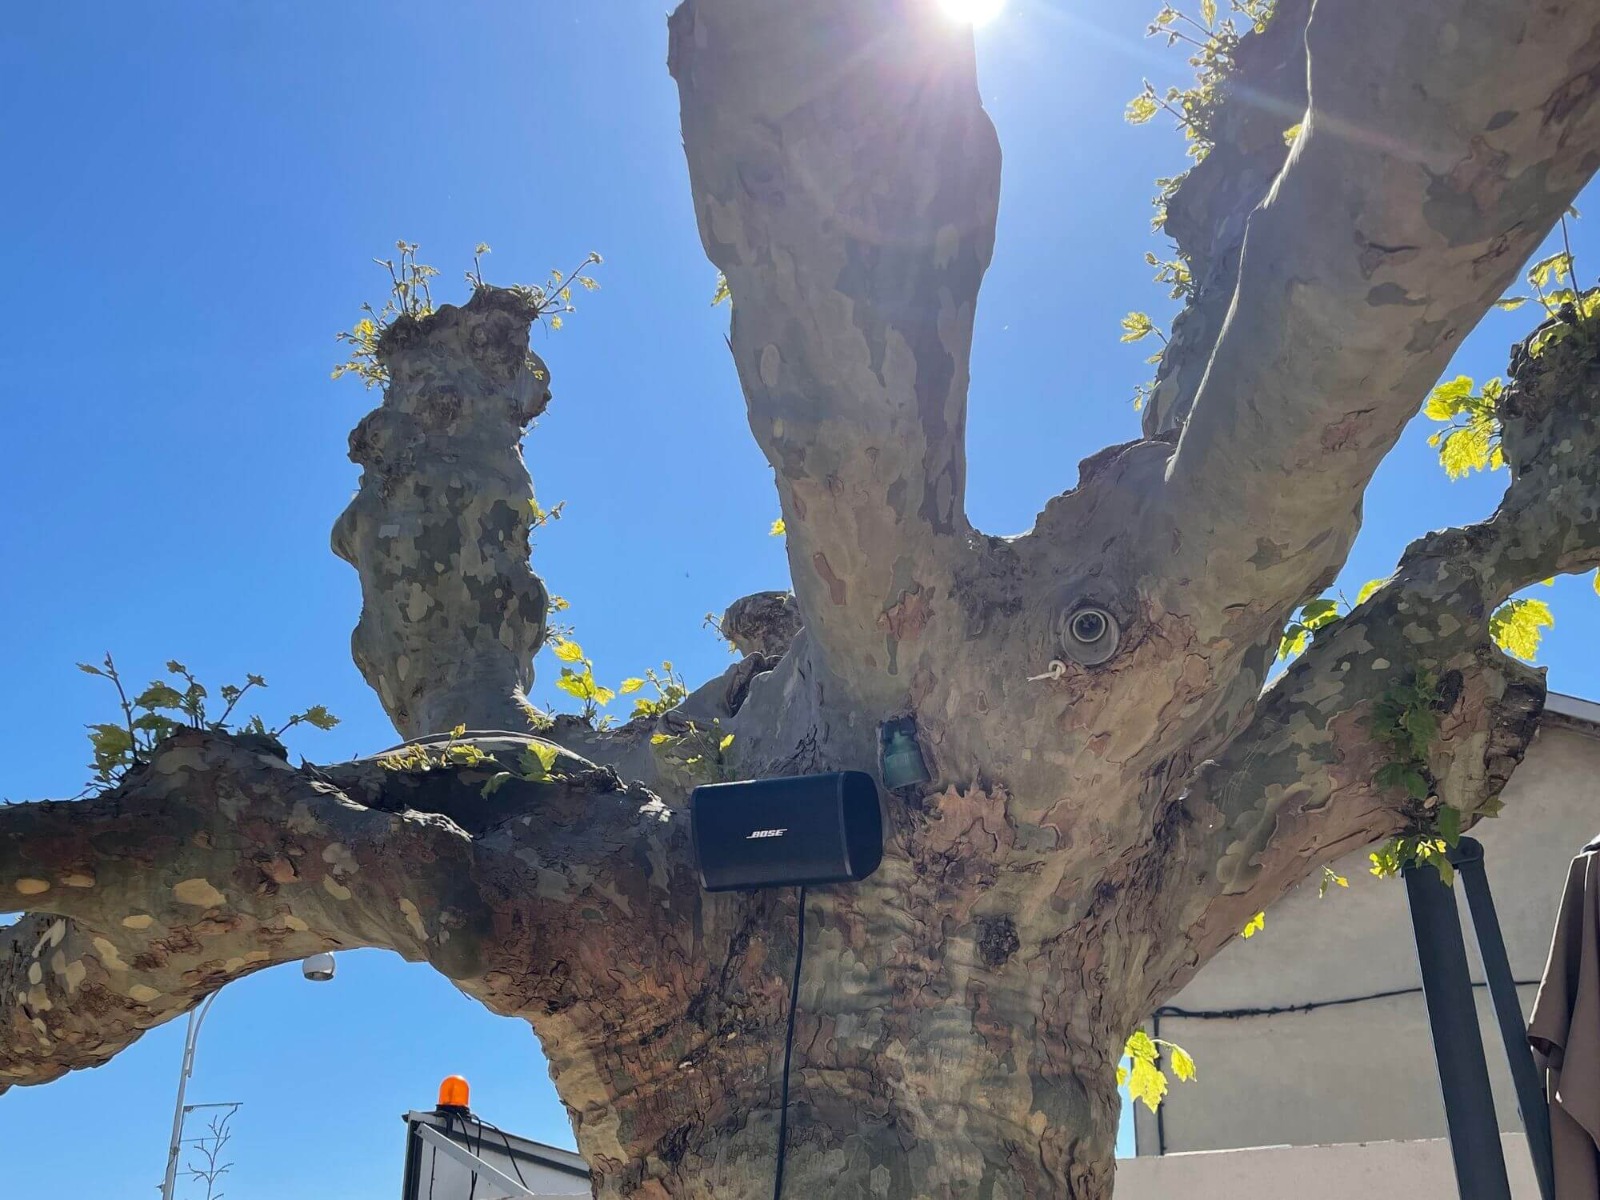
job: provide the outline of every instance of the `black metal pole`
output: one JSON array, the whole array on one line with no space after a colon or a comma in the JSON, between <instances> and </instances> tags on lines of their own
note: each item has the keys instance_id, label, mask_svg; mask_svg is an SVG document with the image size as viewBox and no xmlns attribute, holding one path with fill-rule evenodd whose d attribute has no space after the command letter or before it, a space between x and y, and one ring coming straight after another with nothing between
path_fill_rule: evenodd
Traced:
<instances>
[{"instance_id":1,"label":"black metal pole","mask_svg":"<svg viewBox=\"0 0 1600 1200\"><path fill-rule=\"evenodd\" d=\"M1554 1200L1553 1157L1548 1105L1534 1060L1504 940L1487 879L1481 843L1465 836L1450 856L1463 883L1518 1102L1534 1171L1543 1200Z\"/></svg>"},{"instance_id":2,"label":"black metal pole","mask_svg":"<svg viewBox=\"0 0 1600 1200\"><path fill-rule=\"evenodd\" d=\"M1404 873L1424 991L1460 1200L1510 1200L1511 1196L1454 892L1443 884L1432 866L1405 868Z\"/></svg>"}]
</instances>

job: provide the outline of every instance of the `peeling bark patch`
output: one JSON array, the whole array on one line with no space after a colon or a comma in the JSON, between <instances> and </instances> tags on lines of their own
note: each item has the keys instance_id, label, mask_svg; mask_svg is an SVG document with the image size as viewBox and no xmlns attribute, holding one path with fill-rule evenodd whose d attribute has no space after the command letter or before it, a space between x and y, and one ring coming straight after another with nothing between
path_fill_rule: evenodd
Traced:
<instances>
[{"instance_id":1,"label":"peeling bark patch","mask_svg":"<svg viewBox=\"0 0 1600 1200\"><path fill-rule=\"evenodd\" d=\"M226 897L204 878L195 878L182 881L173 888L174 897L181 903L204 908L217 907L226 903Z\"/></svg>"},{"instance_id":2,"label":"peeling bark patch","mask_svg":"<svg viewBox=\"0 0 1600 1200\"><path fill-rule=\"evenodd\" d=\"M1013 919L1008 914L997 918L986 918L979 921L978 948L985 965L992 970L1000 967L1020 948L1020 942Z\"/></svg>"},{"instance_id":3,"label":"peeling bark patch","mask_svg":"<svg viewBox=\"0 0 1600 1200\"><path fill-rule=\"evenodd\" d=\"M1389 281L1372 288L1367 293L1366 302L1373 307L1394 306L1420 307L1426 305L1426 299L1413 299L1401 285Z\"/></svg>"},{"instance_id":4,"label":"peeling bark patch","mask_svg":"<svg viewBox=\"0 0 1600 1200\"><path fill-rule=\"evenodd\" d=\"M122 919L121 924L125 927L132 930L142 930L148 928L153 922L153 917L148 914L133 914Z\"/></svg>"},{"instance_id":5,"label":"peeling bark patch","mask_svg":"<svg viewBox=\"0 0 1600 1200\"><path fill-rule=\"evenodd\" d=\"M419 911L414 902L407 898L403 898L398 901L398 906L414 934L422 941L427 941L427 931L420 917Z\"/></svg>"},{"instance_id":6,"label":"peeling bark patch","mask_svg":"<svg viewBox=\"0 0 1600 1200\"><path fill-rule=\"evenodd\" d=\"M128 964L122 960L118 948L106 938L96 936L92 940L92 944L96 952L108 970L124 972L130 969Z\"/></svg>"},{"instance_id":7,"label":"peeling bark patch","mask_svg":"<svg viewBox=\"0 0 1600 1200\"><path fill-rule=\"evenodd\" d=\"M847 591L845 582L836 575L829 564L825 554L818 552L813 555L813 564L818 574L828 586L832 603L836 606L842 606L846 603Z\"/></svg>"},{"instance_id":8,"label":"peeling bark patch","mask_svg":"<svg viewBox=\"0 0 1600 1200\"><path fill-rule=\"evenodd\" d=\"M14 888L20 895L37 895L48 891L51 885L46 881L33 878L21 878L16 881Z\"/></svg>"}]
</instances>

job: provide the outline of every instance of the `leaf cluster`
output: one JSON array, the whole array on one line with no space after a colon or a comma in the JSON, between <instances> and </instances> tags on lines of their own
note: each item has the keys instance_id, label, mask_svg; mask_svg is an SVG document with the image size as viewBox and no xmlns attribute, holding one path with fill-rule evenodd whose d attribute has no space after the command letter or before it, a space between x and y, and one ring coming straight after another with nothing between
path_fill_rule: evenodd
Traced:
<instances>
[{"instance_id":1,"label":"leaf cluster","mask_svg":"<svg viewBox=\"0 0 1600 1200\"><path fill-rule=\"evenodd\" d=\"M1302 606L1287 624L1281 637L1276 657L1280 661L1291 659L1307 648L1319 632L1350 612L1354 607L1363 603L1387 581L1382 578L1366 582L1359 591L1353 605L1342 592L1311 601Z\"/></svg>"},{"instance_id":2,"label":"leaf cluster","mask_svg":"<svg viewBox=\"0 0 1600 1200\"><path fill-rule=\"evenodd\" d=\"M246 693L268 686L263 676L248 674L244 685L224 684L217 691L225 707L214 718L209 710L210 692L183 663L171 659L165 664L169 679L155 679L131 698L110 652L99 665L77 663L79 671L109 680L116 692L123 720L87 725L92 751L90 792L113 787L133 768L148 760L160 742L183 729L201 729L217 732L239 732L278 739L291 728L303 724L327 731L340 722L324 705L315 705L292 715L277 727L269 727L258 714L238 725L230 724L236 707Z\"/></svg>"},{"instance_id":3,"label":"leaf cluster","mask_svg":"<svg viewBox=\"0 0 1600 1200\"><path fill-rule=\"evenodd\" d=\"M1168 1079L1160 1064L1161 1050L1165 1048L1173 1074L1179 1081L1188 1082L1196 1079L1196 1066L1192 1056L1181 1047L1169 1041L1152 1038L1139 1029L1125 1041L1124 1054L1128 1066L1117 1066L1117 1083L1119 1087L1126 1085L1133 1100L1144 1103L1151 1112L1155 1112L1168 1091Z\"/></svg>"},{"instance_id":4,"label":"leaf cluster","mask_svg":"<svg viewBox=\"0 0 1600 1200\"><path fill-rule=\"evenodd\" d=\"M460 741L466 734L465 724L458 724L452 728L446 741L441 746L430 743L411 743L380 756L377 761L385 770L424 773L431 770L461 767L469 768L482 766L493 761L493 757L473 743Z\"/></svg>"},{"instance_id":5,"label":"leaf cluster","mask_svg":"<svg viewBox=\"0 0 1600 1200\"><path fill-rule=\"evenodd\" d=\"M623 695L633 695L640 692L647 684L653 688L656 694L654 699L646 696L636 696L630 719L661 716L677 707L688 696L688 689L683 679L675 670L670 660L664 660L659 673L653 668L646 670L644 677L631 677L623 680L617 690Z\"/></svg>"},{"instance_id":6,"label":"leaf cluster","mask_svg":"<svg viewBox=\"0 0 1600 1200\"><path fill-rule=\"evenodd\" d=\"M430 283L440 271L417 260L418 243L397 240L398 259L379 258L372 260L388 272L391 287L381 310L363 302L360 318L350 330L335 334L336 341L349 347L349 357L332 369L333 380L352 373L368 387L387 384L389 376L379 354L384 333L399 320L419 320L435 312ZM537 316L553 330L562 328L564 316L574 312L572 285L591 292L601 285L585 270L603 264L600 254L591 252L574 271L566 274L553 268L542 285L511 284L509 290L531 303ZM482 241L475 246L472 269L463 272L474 293L489 286L482 276L482 257L492 250Z\"/></svg>"},{"instance_id":7,"label":"leaf cluster","mask_svg":"<svg viewBox=\"0 0 1600 1200\"><path fill-rule=\"evenodd\" d=\"M1372 874L1385 878L1411 866L1432 865L1445 885L1453 882L1454 871L1446 856L1460 841L1462 812L1438 799L1427 759L1429 748L1438 736L1439 683L1431 672L1420 668L1386 689L1375 702L1369 721L1374 739L1388 750L1389 759L1373 777L1378 787L1403 789L1407 800L1407 816L1413 828L1394 838L1369 855Z\"/></svg>"}]
</instances>

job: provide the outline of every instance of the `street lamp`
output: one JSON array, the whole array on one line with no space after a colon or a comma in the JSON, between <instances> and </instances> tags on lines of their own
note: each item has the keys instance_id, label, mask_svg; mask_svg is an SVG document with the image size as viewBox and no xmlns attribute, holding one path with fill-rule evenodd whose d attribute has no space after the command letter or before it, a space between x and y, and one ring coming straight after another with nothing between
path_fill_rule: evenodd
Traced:
<instances>
[{"instance_id":1,"label":"street lamp","mask_svg":"<svg viewBox=\"0 0 1600 1200\"><path fill-rule=\"evenodd\" d=\"M204 1020L219 992L212 992L189 1015L165 1174L161 1190L162 1200L173 1200L180 1153L185 1111L184 1103L187 1083L192 1073L197 1040ZM302 970L306 979L317 982L332 980L335 972L334 956L330 953L319 953L302 960Z\"/></svg>"}]
</instances>

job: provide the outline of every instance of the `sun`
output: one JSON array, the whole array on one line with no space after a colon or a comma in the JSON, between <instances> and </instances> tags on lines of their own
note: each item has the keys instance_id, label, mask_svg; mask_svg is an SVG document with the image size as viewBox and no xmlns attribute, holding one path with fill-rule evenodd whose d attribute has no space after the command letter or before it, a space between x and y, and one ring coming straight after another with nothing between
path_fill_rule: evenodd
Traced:
<instances>
[{"instance_id":1,"label":"sun","mask_svg":"<svg viewBox=\"0 0 1600 1200\"><path fill-rule=\"evenodd\" d=\"M1004 7L1005 0L939 0L940 6L947 16L954 20L970 24L975 27L985 25L999 15Z\"/></svg>"}]
</instances>

